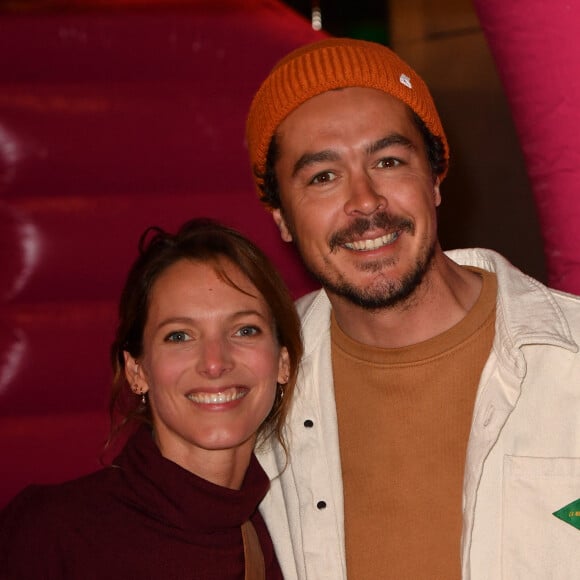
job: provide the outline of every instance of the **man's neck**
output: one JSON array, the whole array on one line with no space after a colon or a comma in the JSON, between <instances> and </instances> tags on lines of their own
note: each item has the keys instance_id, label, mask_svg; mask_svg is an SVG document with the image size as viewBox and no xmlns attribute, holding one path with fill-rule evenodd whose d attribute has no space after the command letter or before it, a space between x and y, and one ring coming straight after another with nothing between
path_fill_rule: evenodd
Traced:
<instances>
[{"instance_id":1,"label":"man's neck","mask_svg":"<svg viewBox=\"0 0 580 580\"><path fill-rule=\"evenodd\" d=\"M435 256L433 267L426 273L422 282L411 296L402 303L389 308L374 310L367 310L337 295L328 293L337 323L348 336L361 343L382 348L397 348L419 343L441 334L462 320L477 301L481 290L482 282L478 275L456 264L440 252Z\"/></svg>"}]
</instances>

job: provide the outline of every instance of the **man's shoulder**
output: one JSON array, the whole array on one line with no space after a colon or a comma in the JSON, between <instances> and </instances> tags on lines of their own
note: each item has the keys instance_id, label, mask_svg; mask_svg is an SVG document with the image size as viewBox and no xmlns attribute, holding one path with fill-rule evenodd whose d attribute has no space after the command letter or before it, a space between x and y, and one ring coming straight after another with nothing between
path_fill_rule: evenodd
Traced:
<instances>
[{"instance_id":1,"label":"man's shoulder","mask_svg":"<svg viewBox=\"0 0 580 580\"><path fill-rule=\"evenodd\" d=\"M305 358L320 345L327 333L326 331L330 328L331 304L325 291L321 289L305 295L296 301L296 308L301 321L305 350Z\"/></svg>"},{"instance_id":2,"label":"man's shoulder","mask_svg":"<svg viewBox=\"0 0 580 580\"><path fill-rule=\"evenodd\" d=\"M331 307L327 295L323 289L319 289L311 292L297 299L295 304L298 313L303 323L311 317L320 314L329 314Z\"/></svg>"},{"instance_id":3,"label":"man's shoulder","mask_svg":"<svg viewBox=\"0 0 580 580\"><path fill-rule=\"evenodd\" d=\"M502 309L502 314L510 328L532 329L540 335L548 329L567 342L580 342L580 296L554 289L521 271L502 255L492 250L477 248L447 251L447 256L460 265L473 266L496 273L498 281L498 304ZM534 316L530 317L532 311Z\"/></svg>"},{"instance_id":4,"label":"man's shoulder","mask_svg":"<svg viewBox=\"0 0 580 580\"><path fill-rule=\"evenodd\" d=\"M568 320L573 322L578 329L580 329L580 296L570 293L550 288L549 290L553 298L561 309L563 310Z\"/></svg>"},{"instance_id":5,"label":"man's shoulder","mask_svg":"<svg viewBox=\"0 0 580 580\"><path fill-rule=\"evenodd\" d=\"M469 248L463 249L450 250L445 252L447 256L460 265L477 267L498 274L499 284L503 286L506 281L520 281L520 283L539 288L546 292L549 292L557 301L569 305L574 308L580 305L580 296L574 294L549 287L542 282L523 272L514 265L505 257L493 250L481 248Z\"/></svg>"},{"instance_id":6,"label":"man's shoulder","mask_svg":"<svg viewBox=\"0 0 580 580\"><path fill-rule=\"evenodd\" d=\"M445 251L445 255L459 265L477 267L492 272L496 272L505 268L515 268L509 261L509 260L496 251L485 248L464 248Z\"/></svg>"}]
</instances>

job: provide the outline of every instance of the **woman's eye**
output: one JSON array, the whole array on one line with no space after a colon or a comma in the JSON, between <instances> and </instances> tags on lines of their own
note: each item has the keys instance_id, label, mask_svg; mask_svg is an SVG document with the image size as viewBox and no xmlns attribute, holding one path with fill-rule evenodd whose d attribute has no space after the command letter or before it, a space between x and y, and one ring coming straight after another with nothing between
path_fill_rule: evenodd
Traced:
<instances>
[{"instance_id":1,"label":"woman's eye","mask_svg":"<svg viewBox=\"0 0 580 580\"><path fill-rule=\"evenodd\" d=\"M175 331L170 333L166 336L165 341L170 342L184 342L190 340L190 337L186 332L182 331Z\"/></svg>"},{"instance_id":2,"label":"woman's eye","mask_svg":"<svg viewBox=\"0 0 580 580\"><path fill-rule=\"evenodd\" d=\"M313 177L310 182L312 184L321 184L328 183L332 181L337 177L333 172L326 171L328 172L322 172L318 174Z\"/></svg>"},{"instance_id":3,"label":"woman's eye","mask_svg":"<svg viewBox=\"0 0 580 580\"><path fill-rule=\"evenodd\" d=\"M236 336L246 337L250 337L258 335L261 331L258 327L254 326L245 326L241 328L236 332Z\"/></svg>"}]
</instances>

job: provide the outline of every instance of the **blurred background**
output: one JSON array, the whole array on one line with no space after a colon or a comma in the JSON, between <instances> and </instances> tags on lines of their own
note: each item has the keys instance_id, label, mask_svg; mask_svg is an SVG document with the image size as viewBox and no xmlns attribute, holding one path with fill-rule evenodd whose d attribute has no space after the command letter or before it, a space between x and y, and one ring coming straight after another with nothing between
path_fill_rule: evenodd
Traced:
<instances>
[{"instance_id":1,"label":"blurred background","mask_svg":"<svg viewBox=\"0 0 580 580\"><path fill-rule=\"evenodd\" d=\"M574 202L580 151L580 120L576 105L580 81L565 72L580 67L574 24L580 12L564 0L553 0L547 13L542 0L528 0L525 12L502 0L406 0L342 2L319 0L0 0L0 411L0 451L4 464L0 487L0 506L27 483L59 481L96 469L107 432L106 404L111 376L107 352L115 330L117 300L141 232L151 224L172 229L193 216L213 216L241 230L261 246L278 266L296 298L315 287L291 248L281 242L269 215L260 206L255 195L244 139L245 117L254 92L277 60L296 47L329 35L358 37L387 44L411 64L430 86L451 145L451 170L441 189L440 235L444 249L479 246L495 249L524 271L565 291L580 292L577 234L580 215Z\"/></svg>"},{"instance_id":2,"label":"blurred background","mask_svg":"<svg viewBox=\"0 0 580 580\"><path fill-rule=\"evenodd\" d=\"M545 258L535 205L526 169L502 85L472 0L441 0L436 3L425 0L359 0L355 2L337 2L333 0L287 0L279 3L289 7L315 28L332 35L362 38L384 43L393 48L422 75L431 89L450 141L452 157L451 170L443 188L444 198L440 213L440 233L444 248L484 246L501 252L520 268L542 281L546 280ZM0 31L7 17L33 18L43 12L57 19L59 14L80 10L98 20L98 12L125 11L132 12L190 10L213 12L215 17L244 5L247 13L277 3L193 0L0 0ZM58 67L67 67L67 57L59 62L39 53L30 64L31 70L17 73L21 80L28 73L28 83L41 76L56 79ZM19 37L17 47L3 42L5 63L0 72L0 81L8 81L18 63L12 57L25 50L27 39ZM59 33L63 51L86 47L86 32L62 29ZM139 63L139 71L128 61L124 72L110 69L111 74L124 75L126 84L137 74L146 74L147 61L134 54ZM190 153L184 131L182 136L175 135L169 139L179 156L174 165L181 164ZM200 81L208 92L219 85L212 74ZM165 175L175 171L170 159L155 161L164 164ZM215 25L208 33L214 43L223 31ZM151 60L151 77L162 64ZM117 167L109 167L109 176L118 180ZM152 45L151 38L136 39L135 51L143 41ZM139 34L138 30L127 23L127 34ZM147 162L141 169L144 176L151 172ZM241 112L247 103L240 99L238 106ZM110 49L102 58L113 57ZM128 42L126 47L117 50L133 50ZM91 71L77 80L90 77Z\"/></svg>"}]
</instances>

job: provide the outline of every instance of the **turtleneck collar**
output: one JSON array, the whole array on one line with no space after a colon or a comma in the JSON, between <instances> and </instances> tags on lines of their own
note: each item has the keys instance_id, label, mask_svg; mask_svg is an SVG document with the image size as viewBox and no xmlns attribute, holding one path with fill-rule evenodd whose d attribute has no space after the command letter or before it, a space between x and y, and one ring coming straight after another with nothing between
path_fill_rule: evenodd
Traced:
<instances>
[{"instance_id":1,"label":"turtleneck collar","mask_svg":"<svg viewBox=\"0 0 580 580\"><path fill-rule=\"evenodd\" d=\"M127 482L128 496L127 500L132 502L155 518L184 531L203 531L210 532L239 526L249 519L269 488L269 479L252 453L249 467L240 490L229 489L212 483L190 472L162 456L152 437L150 429L142 426L128 441L123 450L112 464L121 469Z\"/></svg>"}]
</instances>

